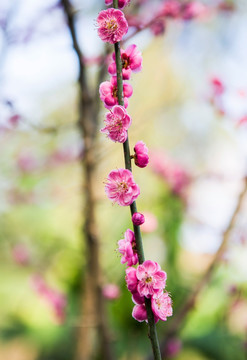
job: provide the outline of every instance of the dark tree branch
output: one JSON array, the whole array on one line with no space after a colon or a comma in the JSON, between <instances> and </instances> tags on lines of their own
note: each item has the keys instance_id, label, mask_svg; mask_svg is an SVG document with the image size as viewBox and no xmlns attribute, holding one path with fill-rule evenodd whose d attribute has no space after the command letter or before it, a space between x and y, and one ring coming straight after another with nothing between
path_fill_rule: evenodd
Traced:
<instances>
[{"instance_id":1,"label":"dark tree branch","mask_svg":"<svg viewBox=\"0 0 247 360\"><path fill-rule=\"evenodd\" d=\"M222 242L219 248L215 254L213 259L210 265L205 273L199 282L189 295L184 304L177 313L174 317L170 327L166 334L166 338L161 344L161 349L163 355L166 349L167 339L172 338L178 334L182 327L189 313L194 307L198 296L207 284L209 284L211 280L215 270L221 260L227 246L231 232L235 225L239 213L242 207L244 199L247 193L247 177L244 177L244 183L243 188L238 197L236 205L229 222L225 230L222 235ZM151 360L152 358L151 356L146 359Z\"/></svg>"},{"instance_id":2,"label":"dark tree branch","mask_svg":"<svg viewBox=\"0 0 247 360\"><path fill-rule=\"evenodd\" d=\"M79 116L78 127L82 137L84 149L82 163L84 179L83 195L84 197L84 224L83 235L86 245L86 253L85 255L87 263L84 278L84 290L82 300L82 317L81 322L82 326L78 328L78 332L76 360L88 360L95 359L98 355L103 360L114 360L111 351L108 330L106 323L104 304L101 288L101 273L99 261L99 240L95 217L95 209L96 203L94 191L95 187L95 171L97 163L95 154L96 136L98 128L99 101L98 86L94 93L90 90L86 74L86 66L83 54L79 44L76 32L76 25L75 12L69 0L60 0L65 13L74 49L78 59L79 65L79 72L78 83L80 91L79 98ZM104 74L104 63L99 73L99 82Z\"/></svg>"}]
</instances>

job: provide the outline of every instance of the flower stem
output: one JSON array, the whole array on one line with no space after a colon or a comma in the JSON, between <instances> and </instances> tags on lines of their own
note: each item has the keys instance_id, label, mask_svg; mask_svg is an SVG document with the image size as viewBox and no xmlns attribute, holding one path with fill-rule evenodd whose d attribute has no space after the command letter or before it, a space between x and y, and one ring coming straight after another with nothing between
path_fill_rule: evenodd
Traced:
<instances>
[{"instance_id":1,"label":"flower stem","mask_svg":"<svg viewBox=\"0 0 247 360\"><path fill-rule=\"evenodd\" d=\"M148 318L149 336L151 343L153 352L154 360L162 360L161 355L159 343L157 335L155 322L154 317L151 306L151 300L146 298L145 299L145 304L147 312ZM114 44L116 61L117 75L118 101L119 105L124 106L123 89L122 66L121 54L120 49L120 43L118 42ZM133 225L134 229L136 245L139 263L142 264L145 260L141 233L140 226ZM132 171L130 150L128 136L127 139L123 144L124 158L125 164L125 168ZM135 200L130 206L132 216L137 210L137 206ZM114 8L118 9L118 0L113 0L113 4Z\"/></svg>"}]
</instances>

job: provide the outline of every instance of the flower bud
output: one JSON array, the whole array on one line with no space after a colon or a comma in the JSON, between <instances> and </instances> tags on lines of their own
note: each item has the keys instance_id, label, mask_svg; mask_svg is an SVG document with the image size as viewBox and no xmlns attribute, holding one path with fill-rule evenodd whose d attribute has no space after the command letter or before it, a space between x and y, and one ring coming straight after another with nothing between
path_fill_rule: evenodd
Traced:
<instances>
[{"instance_id":1,"label":"flower bud","mask_svg":"<svg viewBox=\"0 0 247 360\"><path fill-rule=\"evenodd\" d=\"M133 214L132 219L133 224L137 226L141 225L145 222L145 218L144 215L138 212L137 212Z\"/></svg>"}]
</instances>

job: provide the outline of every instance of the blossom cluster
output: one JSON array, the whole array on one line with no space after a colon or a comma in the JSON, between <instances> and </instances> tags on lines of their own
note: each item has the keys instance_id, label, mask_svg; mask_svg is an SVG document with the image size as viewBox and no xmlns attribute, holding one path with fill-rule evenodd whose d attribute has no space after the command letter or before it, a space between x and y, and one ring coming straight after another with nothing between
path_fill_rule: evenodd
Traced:
<instances>
[{"instance_id":1,"label":"blossom cluster","mask_svg":"<svg viewBox=\"0 0 247 360\"><path fill-rule=\"evenodd\" d=\"M126 81L123 82L123 106L119 105L118 94L116 56L114 52L111 57L111 61L108 67L108 71L111 77L109 81L105 81L100 84L99 90L100 98L103 101L105 108L110 111L105 115L104 126L101 130L110 140L120 143L124 143L128 137L128 130L132 122L131 118L125 109L128 107L128 98L132 96L133 90L132 86ZM124 169L112 170L106 179L105 191L109 199L122 206L129 206L136 200L140 193L139 186L135 183L131 171ZM113 44L121 40L128 30L128 24L122 11L118 9L109 8L106 10L101 11L97 18L98 34L103 41ZM142 57L135 44L133 44L124 49L120 49L122 68L122 78L128 81L131 77L132 72L139 72L142 68ZM149 161L147 146L141 141L136 143L132 157L135 163L138 167L143 168L147 166ZM130 0L123 0L119 2L119 7L122 8L129 4ZM112 0L105 0L106 5L112 5Z\"/></svg>"},{"instance_id":2,"label":"blossom cluster","mask_svg":"<svg viewBox=\"0 0 247 360\"><path fill-rule=\"evenodd\" d=\"M124 235L124 239L118 240L118 250L121 255L121 264L127 264L126 275L127 287L132 294L132 298L135 304L132 315L137 321L148 321L145 299L150 299L151 303L151 307L156 323L159 319L163 320L172 315L171 299L168 294L164 290L166 283L166 273L162 271L160 265L150 260L145 261L138 265L139 259L138 247L136 241L135 234L132 230L127 229ZM101 130L110 140L120 143L125 143L128 139L128 130L131 125L132 121L126 109L128 106L128 99L132 96L133 90L128 81L131 78L132 72L139 72L142 68L142 57L135 44L131 44L125 50L120 48L120 52L117 65L116 53L113 53L108 67L108 72L111 76L109 81L105 81L100 84L99 90L100 98L104 104L105 108L109 110L105 117L104 126ZM131 206L140 194L139 186L135 183L130 166L129 170L122 168L110 171L105 184L105 191L109 199L121 206ZM98 34L102 41L114 44L121 41L123 37L128 31L128 23L122 11L114 8L109 8L106 10L101 11L97 19L98 30ZM136 166L143 168L147 166L149 162L148 149L143 141L138 141L134 147L134 154L129 157L133 159ZM134 211L132 215L132 222L135 228L145 223L145 219L143 214ZM117 74L122 71L123 88L119 89ZM118 4L121 9L129 4L130 0L119 0ZM112 5L113 0L105 0L105 5ZM119 104L119 91L122 92L122 104ZM119 71L119 60L121 63L121 68Z\"/></svg>"},{"instance_id":3,"label":"blossom cluster","mask_svg":"<svg viewBox=\"0 0 247 360\"><path fill-rule=\"evenodd\" d=\"M145 298L150 298L152 310L154 314L155 321L156 323L159 319L165 321L168 317L172 315L172 302L167 292L164 292L167 276L165 272L161 270L161 268L159 264L150 260L146 260L136 268L133 267L138 263L137 251L134 232L129 229L127 229L124 235L124 239L118 240L118 250L122 256L121 263L127 263L126 276L127 289L132 293L132 299L135 304L132 315L137 321L147 321L147 313L145 303Z\"/></svg>"}]
</instances>

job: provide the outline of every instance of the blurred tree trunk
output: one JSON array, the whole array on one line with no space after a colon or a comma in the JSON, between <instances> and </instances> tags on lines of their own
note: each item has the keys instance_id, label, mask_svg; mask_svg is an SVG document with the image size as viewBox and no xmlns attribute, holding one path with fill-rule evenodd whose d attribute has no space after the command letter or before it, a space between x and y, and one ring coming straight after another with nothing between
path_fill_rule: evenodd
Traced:
<instances>
[{"instance_id":1,"label":"blurred tree trunk","mask_svg":"<svg viewBox=\"0 0 247 360\"><path fill-rule=\"evenodd\" d=\"M75 27L75 12L69 0L60 0L66 16L69 30L72 38L73 46L78 58L79 64L79 76L78 80L79 90L79 118L78 125L83 141L83 152L81 161L84 179L83 191L82 195L84 202L84 208L83 213L84 225L82 237L85 241L85 249L86 267L85 274L81 274L83 285L81 291L81 318L77 333L76 356L76 360L81 360L102 359L109 360L113 359L111 352L108 331L101 288L101 274L99 254L99 239L95 216L95 207L96 203L94 190L95 188L95 172L97 163L95 151L96 147L96 136L98 129L99 99L98 92L98 87L93 93L89 87L86 75L86 69L81 50L77 39ZM99 70L99 81L103 74L105 70Z\"/></svg>"}]
</instances>

